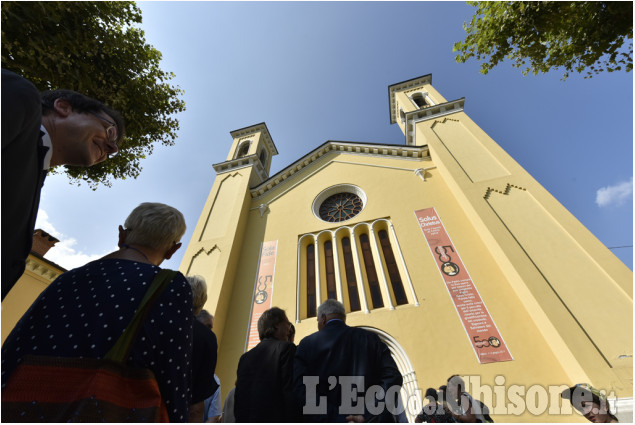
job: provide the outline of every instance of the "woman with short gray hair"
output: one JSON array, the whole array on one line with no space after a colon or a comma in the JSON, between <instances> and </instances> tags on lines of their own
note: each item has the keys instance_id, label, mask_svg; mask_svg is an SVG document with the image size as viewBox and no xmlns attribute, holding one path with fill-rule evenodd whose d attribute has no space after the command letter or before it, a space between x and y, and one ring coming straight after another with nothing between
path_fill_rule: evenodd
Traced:
<instances>
[{"instance_id":1,"label":"woman with short gray hair","mask_svg":"<svg viewBox=\"0 0 635 425\"><path fill-rule=\"evenodd\" d=\"M185 222L182 214L172 206L156 203L143 203L132 211L125 222L125 227L119 226L119 249L102 258L62 274L46 288L17 324L2 346L2 385L3 389L23 357L29 354L43 356L69 358L103 358L120 337L132 318L146 292L161 269L158 265L170 258L181 245L180 240L185 231ZM194 319L192 308L192 290L182 273L178 273L154 303L130 351L128 366L149 369L154 373L171 422L188 422L191 397L192 326Z\"/></svg>"},{"instance_id":2,"label":"woman with short gray hair","mask_svg":"<svg viewBox=\"0 0 635 425\"><path fill-rule=\"evenodd\" d=\"M217 362L217 339L214 333L209 329L199 320L194 320L193 329L192 374L192 405L190 409L190 422L203 422L205 413L204 408L204 404L205 400L213 396L219 385L214 378L215 369ZM201 312L207 299L207 287L205 279L198 275L186 276L186 277L192 289L193 301L193 312L195 316Z\"/></svg>"}]
</instances>

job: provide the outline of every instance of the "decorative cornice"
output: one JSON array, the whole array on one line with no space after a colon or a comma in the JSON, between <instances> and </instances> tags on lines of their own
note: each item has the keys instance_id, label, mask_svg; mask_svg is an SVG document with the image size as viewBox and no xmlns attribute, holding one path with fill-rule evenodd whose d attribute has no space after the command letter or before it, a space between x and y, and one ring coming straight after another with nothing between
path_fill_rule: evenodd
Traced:
<instances>
[{"instance_id":1,"label":"decorative cornice","mask_svg":"<svg viewBox=\"0 0 635 425\"><path fill-rule=\"evenodd\" d=\"M399 111L397 110L396 93L397 92L413 87L417 86L421 86L425 84L431 84L431 80L432 78L431 73L423 76L408 80L388 86L389 96L389 101L390 123L392 124L396 123L399 115Z\"/></svg>"},{"instance_id":2,"label":"decorative cornice","mask_svg":"<svg viewBox=\"0 0 635 425\"><path fill-rule=\"evenodd\" d=\"M67 270L52 264L42 258L41 259L33 255L29 255L26 260L26 266L25 270L27 270L45 279L50 283L60 275Z\"/></svg>"},{"instance_id":3,"label":"decorative cornice","mask_svg":"<svg viewBox=\"0 0 635 425\"><path fill-rule=\"evenodd\" d=\"M415 144L415 129L414 127L416 123L426 121L448 115L463 111L464 110L465 98L460 99L440 104L430 106L406 113L405 116L406 121L405 126L406 145L411 146Z\"/></svg>"},{"instance_id":4,"label":"decorative cornice","mask_svg":"<svg viewBox=\"0 0 635 425\"><path fill-rule=\"evenodd\" d=\"M256 154L250 155L215 164L212 165L217 174L229 172L246 167L253 166L261 180L267 179L266 172L259 159Z\"/></svg>"},{"instance_id":5,"label":"decorative cornice","mask_svg":"<svg viewBox=\"0 0 635 425\"><path fill-rule=\"evenodd\" d=\"M253 199L261 196L279 184L287 180L317 160L325 155L333 153L341 153L376 156L390 156L408 159L421 159L429 155L427 146L384 145L380 144L357 143L353 142L329 141L316 149L256 186L251 189L251 195Z\"/></svg>"},{"instance_id":6,"label":"decorative cornice","mask_svg":"<svg viewBox=\"0 0 635 425\"><path fill-rule=\"evenodd\" d=\"M261 132L263 138L265 143L270 151L272 156L278 154L277 148L273 142L272 138L265 123L264 122L229 132L233 138L245 138L253 135L258 132Z\"/></svg>"}]
</instances>

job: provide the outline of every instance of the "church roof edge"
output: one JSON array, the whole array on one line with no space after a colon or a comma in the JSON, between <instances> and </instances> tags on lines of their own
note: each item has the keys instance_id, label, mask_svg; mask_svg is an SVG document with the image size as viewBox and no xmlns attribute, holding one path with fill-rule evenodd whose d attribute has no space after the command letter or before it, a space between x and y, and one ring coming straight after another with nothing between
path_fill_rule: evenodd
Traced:
<instances>
[{"instance_id":1,"label":"church roof edge","mask_svg":"<svg viewBox=\"0 0 635 425\"><path fill-rule=\"evenodd\" d=\"M273 155L277 155L279 153L271 135L265 122L260 123L241 128L236 130L230 131L230 135L234 138L250 134L259 130L262 131L264 130L267 145L269 145Z\"/></svg>"},{"instance_id":2,"label":"church roof edge","mask_svg":"<svg viewBox=\"0 0 635 425\"><path fill-rule=\"evenodd\" d=\"M250 188L253 199L261 196L268 191L315 161L326 153L338 151L344 153L376 155L395 155L412 159L419 159L428 155L428 149L427 145L419 146L408 146L404 144L394 144L363 142L359 142L328 140L305 155L283 168L278 172L256 186ZM379 152L380 148L383 152Z\"/></svg>"}]
</instances>

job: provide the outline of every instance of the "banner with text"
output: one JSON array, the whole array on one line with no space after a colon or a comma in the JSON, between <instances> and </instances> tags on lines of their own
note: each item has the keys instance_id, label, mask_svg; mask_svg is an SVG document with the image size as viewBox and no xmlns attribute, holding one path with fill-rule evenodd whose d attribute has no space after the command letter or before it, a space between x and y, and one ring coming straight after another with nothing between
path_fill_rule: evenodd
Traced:
<instances>
[{"instance_id":1,"label":"banner with text","mask_svg":"<svg viewBox=\"0 0 635 425\"><path fill-rule=\"evenodd\" d=\"M263 312L271 308L271 302L275 268L277 245L277 240L275 241L263 242L262 245L259 260L258 271L255 283L246 346L245 352L257 345L260 341L257 326L258 321Z\"/></svg>"},{"instance_id":2,"label":"banner with text","mask_svg":"<svg viewBox=\"0 0 635 425\"><path fill-rule=\"evenodd\" d=\"M482 300L470 276L434 208L428 208L415 211L416 217L438 267L476 355L479 363L487 363L514 360L507 348L492 318Z\"/></svg>"}]
</instances>

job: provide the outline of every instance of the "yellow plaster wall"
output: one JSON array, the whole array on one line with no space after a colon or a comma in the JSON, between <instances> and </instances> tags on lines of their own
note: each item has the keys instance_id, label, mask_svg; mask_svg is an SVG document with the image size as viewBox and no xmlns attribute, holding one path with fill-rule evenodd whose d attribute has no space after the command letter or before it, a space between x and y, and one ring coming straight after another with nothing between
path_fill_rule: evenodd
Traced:
<instances>
[{"instance_id":1,"label":"yellow plaster wall","mask_svg":"<svg viewBox=\"0 0 635 425\"><path fill-rule=\"evenodd\" d=\"M368 196L368 204L352 223L388 216L393 224L421 306L404 305L391 312L388 308L348 314L348 323L353 326L371 326L382 330L393 336L406 351L417 373L420 388L440 385L453 373L480 375L483 383L494 384L495 376L504 375L508 383L531 385L535 383L568 383L568 377L528 312L506 280L496 263L438 172L430 171L424 182L411 171L386 168L390 167L416 169L425 161L411 161L340 154L334 154L313 166L301 180L291 181L252 203L252 208L263 202L269 203L269 213L262 217L256 209L250 212L243 244L244 249L238 265L228 309L231 313L231 323L226 324L223 343L218 350L221 382L234 382L238 358L244 350L250 308L261 241L278 240L278 248L272 305L284 308L292 321L295 316L298 236L333 226L316 218L310 207L315 196L329 186L345 182L361 187ZM514 361L480 366L414 216L415 210L431 206L436 208L494 320L514 357ZM297 343L303 337L317 330L315 317L296 323ZM385 185L386 181L399 182L399 185ZM230 385L222 390L225 395Z\"/></svg>"},{"instance_id":2,"label":"yellow plaster wall","mask_svg":"<svg viewBox=\"0 0 635 425\"><path fill-rule=\"evenodd\" d=\"M511 286L531 314L546 340L550 343L560 363L568 373L571 382L589 382L598 387L615 391L619 397L632 397L632 272L604 246L572 215L474 123L462 112L449 116L477 137L484 150L510 172L510 176L502 176L479 182L472 181L466 170L466 160L459 162L453 154L451 143L444 143L443 137L449 137L433 130L445 117L417 123L416 140L424 140L440 173L457 198L471 223L486 243ZM607 326L607 323L620 323L620 326ZM600 297L593 294L599 291L604 292Z\"/></svg>"},{"instance_id":3,"label":"yellow plaster wall","mask_svg":"<svg viewBox=\"0 0 635 425\"><path fill-rule=\"evenodd\" d=\"M249 203L248 183L253 172L252 168L243 168L238 170L220 174L215 181L204 207L204 212L197 223L179 269L185 275L201 274L206 280L208 291L208 299L203 308L215 316L214 330L220 343L223 337L227 311L226 299L231 293L237 257L241 255L242 240Z\"/></svg>"},{"instance_id":4,"label":"yellow plaster wall","mask_svg":"<svg viewBox=\"0 0 635 425\"><path fill-rule=\"evenodd\" d=\"M46 262L30 254L28 261L26 270L7 295L3 301L0 309L1 319L1 343L3 344L7 337L19 320L42 292L64 270L52 266Z\"/></svg>"},{"instance_id":5,"label":"yellow plaster wall","mask_svg":"<svg viewBox=\"0 0 635 425\"><path fill-rule=\"evenodd\" d=\"M387 218L395 228L396 240L392 240L394 253L398 241L420 305L414 306L402 265L398 265L410 304L349 314L349 325L374 327L391 335L402 347L416 371L419 388L438 387L453 373L479 377L481 384L530 389L538 385L551 392L552 408L570 409L570 405L560 402L558 386L584 382L616 393L619 398L632 397L632 272L625 266L462 111L416 123L413 139L418 146L427 145L430 156L422 159L330 152L254 200L237 189L235 204L228 199L226 209L242 205L234 241L224 238L235 253L227 264L220 295L210 301L223 315L217 372L223 384L223 398L232 387L239 358L244 352L261 242L278 240L278 246L272 304L285 309L290 320L296 319L296 297L298 281L298 242L301 235L339 227L336 223L326 223L314 216L311 207L316 196L329 186L351 183L363 189L369 199L361 213L341 226ZM479 364L415 217L413 211L434 206L514 359L514 361ZM512 422L585 422L580 415L528 410L504 417L505 395L498 393L495 400L473 394L491 406L494 420ZM296 322L296 341L317 330L315 317ZM417 109L406 95L418 87L395 93L395 101L406 113ZM421 86L436 103L447 102L430 84ZM426 168L425 182L413 172L416 168ZM599 298L586 294L597 287L605 291ZM211 206L209 199L201 218L207 215ZM306 308L301 304L299 318L306 316ZM620 326L605 326L607 318ZM218 178L209 198L218 191ZM258 207L264 204L267 210L263 215ZM548 240L550 248L540 248ZM305 287L298 290L305 297Z\"/></svg>"}]
</instances>

